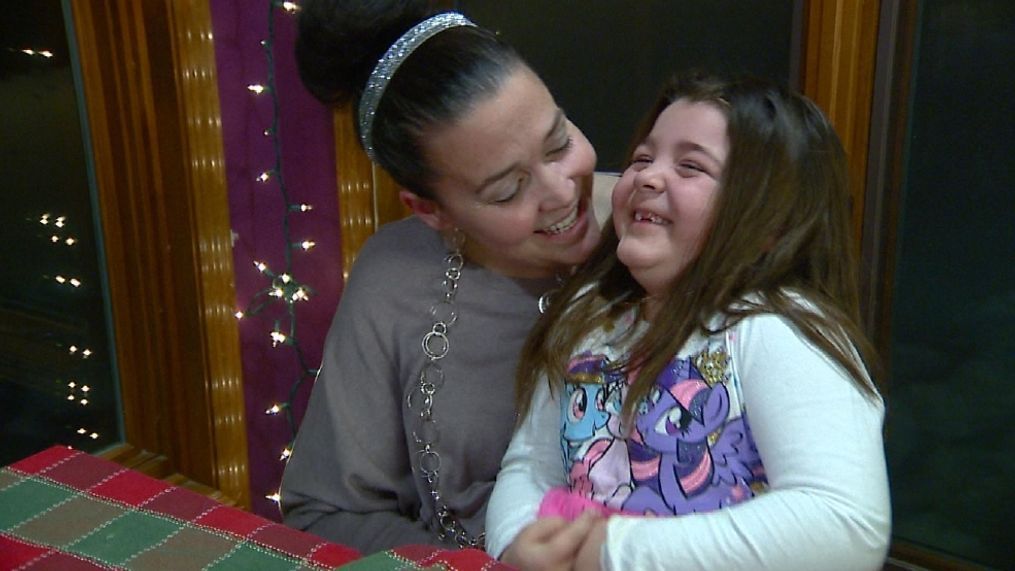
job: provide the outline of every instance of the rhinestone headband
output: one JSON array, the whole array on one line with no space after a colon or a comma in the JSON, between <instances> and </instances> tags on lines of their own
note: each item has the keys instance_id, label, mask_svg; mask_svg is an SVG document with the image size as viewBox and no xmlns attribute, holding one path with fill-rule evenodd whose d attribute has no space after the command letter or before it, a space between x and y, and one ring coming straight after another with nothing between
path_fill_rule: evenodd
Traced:
<instances>
[{"instance_id":1,"label":"rhinestone headband","mask_svg":"<svg viewBox=\"0 0 1015 571\"><path fill-rule=\"evenodd\" d=\"M462 14L451 12L446 12L431 17L417 24L396 40L380 59L370 75L363 92L358 109L358 120L361 142L369 158L376 162L372 141L372 129L377 107L390 80L398 68L412 52L428 39L440 32L450 28L461 26L476 26Z\"/></svg>"}]
</instances>

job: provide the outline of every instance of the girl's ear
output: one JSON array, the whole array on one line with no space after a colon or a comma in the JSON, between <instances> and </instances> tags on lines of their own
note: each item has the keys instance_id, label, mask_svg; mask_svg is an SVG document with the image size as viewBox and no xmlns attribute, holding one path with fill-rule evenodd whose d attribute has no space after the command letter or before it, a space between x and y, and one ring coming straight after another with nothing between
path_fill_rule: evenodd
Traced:
<instances>
[{"instance_id":1,"label":"girl's ear","mask_svg":"<svg viewBox=\"0 0 1015 571\"><path fill-rule=\"evenodd\" d=\"M433 200L421 197L413 193L406 190L400 190L398 194L400 201L417 217L430 227L440 232L453 229L454 225L450 220L439 204Z\"/></svg>"}]
</instances>

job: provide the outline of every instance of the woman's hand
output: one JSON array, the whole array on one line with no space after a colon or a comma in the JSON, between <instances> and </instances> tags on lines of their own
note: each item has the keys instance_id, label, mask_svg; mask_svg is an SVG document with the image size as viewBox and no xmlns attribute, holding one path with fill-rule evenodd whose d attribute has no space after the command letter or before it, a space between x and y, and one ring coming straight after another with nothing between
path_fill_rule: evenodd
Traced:
<instances>
[{"instance_id":1,"label":"woman's hand","mask_svg":"<svg viewBox=\"0 0 1015 571\"><path fill-rule=\"evenodd\" d=\"M576 555L573 567L574 571L598 571L601 567L600 555L601 557L602 547L606 540L608 519L602 518L594 521Z\"/></svg>"},{"instance_id":2,"label":"woman's hand","mask_svg":"<svg viewBox=\"0 0 1015 571\"><path fill-rule=\"evenodd\" d=\"M591 512L586 512L572 522L568 522L562 518L554 517L540 519L524 528L513 542L500 557L503 562L525 571L546 571L569 570L576 564L576 556L587 541L589 532L600 518ZM595 560L598 565L598 551Z\"/></svg>"}]
</instances>

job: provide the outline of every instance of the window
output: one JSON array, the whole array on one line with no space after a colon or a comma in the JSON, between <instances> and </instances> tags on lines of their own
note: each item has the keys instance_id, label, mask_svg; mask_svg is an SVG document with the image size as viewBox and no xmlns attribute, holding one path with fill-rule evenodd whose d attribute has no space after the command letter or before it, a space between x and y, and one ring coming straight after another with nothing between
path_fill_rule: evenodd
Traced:
<instances>
[{"instance_id":1,"label":"window","mask_svg":"<svg viewBox=\"0 0 1015 571\"><path fill-rule=\"evenodd\" d=\"M1013 78L1006 67L1015 57L1015 6L1006 1L939 0L888 8L898 25L892 33L899 49L886 51L879 66L886 107L883 173L874 177L882 189L871 223L883 235L865 248L875 272L874 322L881 351L890 364L886 445L892 489L895 540L902 546L912 546L921 563L937 568L952 560L1005 569L1013 563L1006 516L1015 474L1011 437L1015 404L1015 269L1015 174L1010 165L1015 149Z\"/></svg>"},{"instance_id":2,"label":"window","mask_svg":"<svg viewBox=\"0 0 1015 571\"><path fill-rule=\"evenodd\" d=\"M118 414L110 412L107 423L122 418L122 432L104 444L103 455L153 476L200 489L230 503L249 505L244 415L232 278L232 264L210 16L207 3L140 3L129 0L52 0L10 8L0 16L6 26L31 28L14 17L35 10L65 15L73 40L68 43L80 61L80 112L90 127L83 137L76 116L65 110L61 125L72 127L74 140L86 142L94 181L92 209L102 236L102 257L87 263L105 273L109 295L108 318L116 335L109 350L115 357L119 391ZM70 185L84 186L85 177L72 174L70 164L53 163L29 173L26 186L38 181L61 181L58 191ZM36 329L61 340L75 330L97 335L106 314L68 328L51 319ZM20 327L2 330L4 343L31 345L37 332ZM38 223L49 188L42 188L27 212ZM50 38L64 34L62 24L38 21ZM78 233L91 222L83 213L66 218ZM5 128L27 118L4 114ZM59 118L28 117L39 127ZM56 365L35 360L40 371ZM83 163L85 151L68 151ZM88 302L89 315L103 312ZM4 41L20 37L4 30ZM54 98L44 90L32 95ZM51 301L51 313L63 309ZM68 441L62 438L33 447ZM77 429L77 421L63 428ZM26 256L26 262L44 263Z\"/></svg>"},{"instance_id":3,"label":"window","mask_svg":"<svg viewBox=\"0 0 1015 571\"><path fill-rule=\"evenodd\" d=\"M5 181L7 199L0 215L3 278L0 282L0 407L0 432L6 436L0 444L0 463L4 465L59 442L93 453L122 440L122 423L112 346L106 278L102 262L101 231L94 208L95 196L79 94L76 46L68 38L60 0L49 0L8 6L0 20L0 105L5 110L0 119L0 178Z\"/></svg>"}]
</instances>

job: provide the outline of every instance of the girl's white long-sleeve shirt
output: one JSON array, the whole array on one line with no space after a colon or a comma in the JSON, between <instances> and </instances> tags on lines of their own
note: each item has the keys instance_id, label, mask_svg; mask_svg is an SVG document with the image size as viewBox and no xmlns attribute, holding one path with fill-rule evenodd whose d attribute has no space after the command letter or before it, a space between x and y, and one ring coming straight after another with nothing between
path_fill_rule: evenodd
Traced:
<instances>
[{"instance_id":1,"label":"girl's white long-sleeve shirt","mask_svg":"<svg viewBox=\"0 0 1015 571\"><path fill-rule=\"evenodd\" d=\"M605 569L755 570L759 569L842 570L881 569L888 546L890 533L890 504L882 435L884 403L861 392L845 371L798 332L787 319L768 314L749 317L712 339L694 337L675 357L686 357L719 344L728 355L724 380L736 409L749 416L751 432L768 486L756 486L757 496L710 511L658 517L611 515L601 561ZM530 415L522 422L508 449L487 510L487 550L498 558L525 526L533 522L546 491L571 484L564 462L568 447L562 440L561 391L549 391L543 382L534 395ZM595 350L605 337L601 334L590 336L589 348Z\"/></svg>"}]
</instances>

